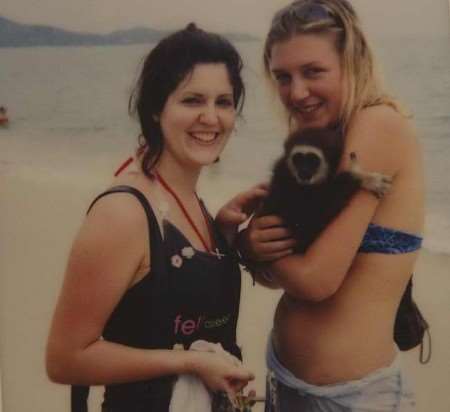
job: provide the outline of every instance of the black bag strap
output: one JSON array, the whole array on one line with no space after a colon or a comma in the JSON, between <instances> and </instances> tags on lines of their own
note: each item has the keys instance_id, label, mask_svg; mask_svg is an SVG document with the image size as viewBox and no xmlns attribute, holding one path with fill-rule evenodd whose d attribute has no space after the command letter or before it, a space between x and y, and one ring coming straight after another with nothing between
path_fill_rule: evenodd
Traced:
<instances>
[{"instance_id":1,"label":"black bag strap","mask_svg":"<svg viewBox=\"0 0 450 412\"><path fill-rule=\"evenodd\" d=\"M157 219L148 201L143 193L133 187L125 185L118 186L115 186L100 194L94 199L87 210L87 215L95 203L101 198L107 195L115 193L128 193L136 197L142 206L146 214L147 219L150 244L150 250L152 262L152 269L157 273L165 273L166 265L164 258L164 254L160 250L162 243L162 236ZM87 405L90 387L85 385L71 385L71 412L88 412L88 403Z\"/></svg>"},{"instance_id":2,"label":"black bag strap","mask_svg":"<svg viewBox=\"0 0 450 412\"><path fill-rule=\"evenodd\" d=\"M407 289L407 293L409 294L409 298L414 306L416 311L416 315L419 319L422 325L424 330L422 339L420 343L419 362L422 364L426 364L430 361L432 353L432 346L430 328L429 324L424 317L422 313L418 307L412 296L412 286L413 288L412 276L409 282ZM425 355L425 347L427 347L427 351ZM425 346L425 339L427 343Z\"/></svg>"},{"instance_id":3,"label":"black bag strap","mask_svg":"<svg viewBox=\"0 0 450 412\"><path fill-rule=\"evenodd\" d=\"M430 329L431 328L427 327L424 333L424 337L426 336L427 345L428 349L426 356L425 353L425 343L424 345L425 337L422 341L420 345L419 362L422 364L426 364L430 361L432 353L432 345Z\"/></svg>"},{"instance_id":4,"label":"black bag strap","mask_svg":"<svg viewBox=\"0 0 450 412\"><path fill-rule=\"evenodd\" d=\"M409 291L410 297L411 295L411 300L414 304L417 311L417 316L419 317L424 329L424 333L422 339L420 343L419 362L422 364L426 364L430 361L432 354L432 342L431 337L430 326L419 309L416 302L412 299L412 286L413 288L412 276L408 285L410 290ZM424 351L427 346L427 352ZM426 340L427 344L424 344Z\"/></svg>"},{"instance_id":5,"label":"black bag strap","mask_svg":"<svg viewBox=\"0 0 450 412\"><path fill-rule=\"evenodd\" d=\"M404 295L411 303L416 311L416 315L419 319L422 326L424 330L422 339L421 339L420 343L419 362L422 364L426 364L430 361L432 353L432 346L430 328L429 324L424 317L422 313L418 307L412 296L413 280L413 276L411 276L406 289ZM425 346L427 346L428 349L425 355ZM425 335L426 337L427 345L425 345Z\"/></svg>"},{"instance_id":6,"label":"black bag strap","mask_svg":"<svg viewBox=\"0 0 450 412\"><path fill-rule=\"evenodd\" d=\"M430 327L413 298L412 290L413 286L413 275L411 275L403 294L397 311L394 330L394 338L401 351L408 350L420 345L419 362L424 365L430 361L432 353L432 347Z\"/></svg>"}]
</instances>

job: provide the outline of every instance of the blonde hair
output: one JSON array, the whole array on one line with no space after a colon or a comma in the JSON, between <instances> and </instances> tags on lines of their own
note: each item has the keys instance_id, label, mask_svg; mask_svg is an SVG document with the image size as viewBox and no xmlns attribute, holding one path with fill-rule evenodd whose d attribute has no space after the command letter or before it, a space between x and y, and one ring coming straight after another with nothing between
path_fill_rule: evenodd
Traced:
<instances>
[{"instance_id":1,"label":"blonde hair","mask_svg":"<svg viewBox=\"0 0 450 412\"><path fill-rule=\"evenodd\" d=\"M330 33L335 33L336 41L336 48L340 56L346 90L339 120L344 131L353 117L359 110L371 106L383 104L389 105L399 112L405 115L405 112L398 101L386 93L370 46L365 35L362 30L359 19L350 3L346 0L296 0L276 13L272 21L271 27L266 38L263 57L266 74L270 77L270 67L271 51L274 44L288 40L297 34L315 33L319 34ZM316 16L311 15L316 12Z\"/></svg>"}]
</instances>

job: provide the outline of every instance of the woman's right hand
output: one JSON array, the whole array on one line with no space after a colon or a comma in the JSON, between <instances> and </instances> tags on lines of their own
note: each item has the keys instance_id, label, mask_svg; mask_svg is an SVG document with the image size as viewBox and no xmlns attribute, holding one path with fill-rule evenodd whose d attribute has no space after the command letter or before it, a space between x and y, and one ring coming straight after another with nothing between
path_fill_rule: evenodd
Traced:
<instances>
[{"instance_id":1,"label":"woman's right hand","mask_svg":"<svg viewBox=\"0 0 450 412\"><path fill-rule=\"evenodd\" d=\"M278 216L272 215L261 216L253 217L248 226L240 235L239 244L241 253L248 259L257 262L270 262L292 254L296 241L292 236L291 231L285 226L283 220Z\"/></svg>"},{"instance_id":2,"label":"woman's right hand","mask_svg":"<svg viewBox=\"0 0 450 412\"><path fill-rule=\"evenodd\" d=\"M188 371L198 376L209 389L214 392L219 391L223 391L227 393L231 400L235 399L237 393L247 385L249 381L253 380L254 376L238 359L231 355L227 356L220 354L209 352L189 351Z\"/></svg>"}]
</instances>

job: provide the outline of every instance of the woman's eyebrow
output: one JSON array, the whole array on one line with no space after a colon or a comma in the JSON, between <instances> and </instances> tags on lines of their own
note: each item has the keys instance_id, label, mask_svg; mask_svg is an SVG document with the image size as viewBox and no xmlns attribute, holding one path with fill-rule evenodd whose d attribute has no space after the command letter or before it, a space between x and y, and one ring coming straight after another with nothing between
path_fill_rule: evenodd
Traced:
<instances>
[{"instance_id":1,"label":"woman's eyebrow","mask_svg":"<svg viewBox=\"0 0 450 412\"><path fill-rule=\"evenodd\" d=\"M311 61L306 63L305 63L298 66L296 67L302 69L307 68L321 66L324 64L318 61ZM274 74L284 73L288 72L288 70L281 68L279 68L275 67L271 69L271 72Z\"/></svg>"},{"instance_id":2,"label":"woman's eyebrow","mask_svg":"<svg viewBox=\"0 0 450 412\"><path fill-rule=\"evenodd\" d=\"M273 68L272 70L271 68L271 73L274 74L284 74L288 72L287 70L279 68Z\"/></svg>"}]
</instances>

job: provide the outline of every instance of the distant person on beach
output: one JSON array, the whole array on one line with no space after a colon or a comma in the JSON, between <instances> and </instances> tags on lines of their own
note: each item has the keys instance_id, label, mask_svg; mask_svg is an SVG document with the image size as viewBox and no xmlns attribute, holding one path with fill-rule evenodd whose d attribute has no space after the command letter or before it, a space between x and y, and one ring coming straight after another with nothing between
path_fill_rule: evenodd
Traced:
<instances>
[{"instance_id":1,"label":"distant person on beach","mask_svg":"<svg viewBox=\"0 0 450 412\"><path fill-rule=\"evenodd\" d=\"M145 60L140 77L130 100L130 110L138 115L142 131L137 170L120 174L109 189L99 195L92 203L71 250L64 282L52 323L47 349L47 370L52 381L73 385L72 410L84 410L87 385L106 385L102 412L168 412L174 378L181 374L194 374L213 392L226 392L231 398L254 377L240 362L241 353L236 341L241 282L238 263L230 243L239 223L246 219L263 190L257 187L234 198L234 209L228 207L220 213L224 218L214 221L195 191L201 170L218 159L233 130L236 117L243 109L244 87L241 77L242 61L234 47L219 35L203 31L192 24L165 38L154 47ZM232 355L226 358L215 353L172 349L178 343L186 349L197 339L219 344Z\"/></svg>"},{"instance_id":2,"label":"distant person on beach","mask_svg":"<svg viewBox=\"0 0 450 412\"><path fill-rule=\"evenodd\" d=\"M424 192L422 154L413 128L396 101L385 92L376 73L374 57L352 6L347 0L297 0L275 13L265 42L264 61L266 73L272 80L288 115L291 129L322 128L336 128L342 131L345 141L340 170L349 169L350 153L356 153L362 168L393 177L393 184L389 193L381 200L365 190L358 191L349 204L320 234L303 255L292 253L292 239L278 216L254 217L240 238L242 254L254 267L258 281L267 286L284 288L284 293L277 306L267 352L268 382L266 412L319 411L414 411L414 395L400 366L398 349L393 338L394 321L401 297L411 277L421 244L424 219Z\"/></svg>"},{"instance_id":3,"label":"distant person on beach","mask_svg":"<svg viewBox=\"0 0 450 412\"><path fill-rule=\"evenodd\" d=\"M0 125L8 123L9 119L8 118L7 111L6 107L2 106L0 106Z\"/></svg>"}]
</instances>

